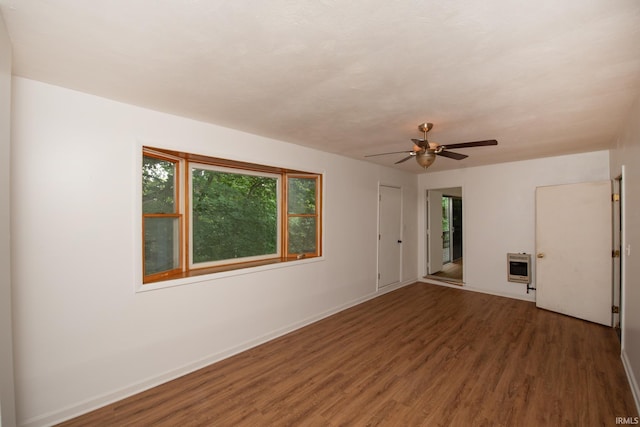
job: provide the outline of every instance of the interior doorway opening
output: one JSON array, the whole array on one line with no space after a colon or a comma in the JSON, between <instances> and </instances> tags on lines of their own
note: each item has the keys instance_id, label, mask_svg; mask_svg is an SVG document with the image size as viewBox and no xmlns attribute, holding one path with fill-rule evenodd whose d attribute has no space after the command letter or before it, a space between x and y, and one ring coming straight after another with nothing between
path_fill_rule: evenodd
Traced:
<instances>
[{"instance_id":1,"label":"interior doorway opening","mask_svg":"<svg viewBox=\"0 0 640 427\"><path fill-rule=\"evenodd\" d=\"M427 237L426 247L427 259L427 270L425 278L442 281L459 285L463 284L463 203L461 186L451 188L427 190L427 205L426 209Z\"/></svg>"}]
</instances>

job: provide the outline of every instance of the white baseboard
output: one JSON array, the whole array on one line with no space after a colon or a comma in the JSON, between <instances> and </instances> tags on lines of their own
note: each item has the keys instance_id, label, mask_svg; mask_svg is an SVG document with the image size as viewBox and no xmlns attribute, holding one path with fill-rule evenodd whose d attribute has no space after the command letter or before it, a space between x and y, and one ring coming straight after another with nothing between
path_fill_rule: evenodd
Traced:
<instances>
[{"instance_id":1,"label":"white baseboard","mask_svg":"<svg viewBox=\"0 0 640 427\"><path fill-rule=\"evenodd\" d=\"M637 380L634 374L629 360L625 349L622 349L621 353L621 357L626 374L631 388L635 403L637 412L640 412L640 388Z\"/></svg>"},{"instance_id":2,"label":"white baseboard","mask_svg":"<svg viewBox=\"0 0 640 427\"><path fill-rule=\"evenodd\" d=\"M410 284L415 283L418 279L413 279L384 287L372 293L346 303L324 312L307 318L236 346L166 372L146 379L114 391L90 398L86 400L56 411L29 419L19 425L25 427L35 427L50 426L73 418L147 390L172 380L178 378L262 344L333 315L350 308Z\"/></svg>"}]
</instances>

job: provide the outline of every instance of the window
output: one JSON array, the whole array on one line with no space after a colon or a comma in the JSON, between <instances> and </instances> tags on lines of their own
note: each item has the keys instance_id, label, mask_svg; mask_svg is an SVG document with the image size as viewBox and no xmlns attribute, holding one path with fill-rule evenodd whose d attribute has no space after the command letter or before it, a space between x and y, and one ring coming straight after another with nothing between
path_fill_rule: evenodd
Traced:
<instances>
[{"instance_id":1,"label":"window","mask_svg":"<svg viewBox=\"0 0 640 427\"><path fill-rule=\"evenodd\" d=\"M283 262L321 255L321 174L311 173L232 161L166 150L144 147L143 152L142 178L143 194L143 274L145 283L279 262Z\"/></svg>"},{"instance_id":2,"label":"window","mask_svg":"<svg viewBox=\"0 0 640 427\"><path fill-rule=\"evenodd\" d=\"M192 259L192 266L209 266L227 263L231 260L240 261L250 261L270 256L275 257L280 255L279 238L280 229L278 219L279 213L278 198L280 179L278 175L236 171L200 164L191 164L191 193L192 207L191 211Z\"/></svg>"},{"instance_id":3,"label":"window","mask_svg":"<svg viewBox=\"0 0 640 427\"><path fill-rule=\"evenodd\" d=\"M298 256L317 252L317 233L319 220L318 218L317 193L319 177L317 176L312 177L301 175L291 175L287 177L287 194L288 198L287 209L287 248L289 254L294 254Z\"/></svg>"},{"instance_id":4,"label":"window","mask_svg":"<svg viewBox=\"0 0 640 427\"><path fill-rule=\"evenodd\" d=\"M179 170L179 162L173 159L157 156L145 156L143 158L143 190L142 188L144 250L143 267L145 276L153 277L155 275L180 271L181 263L180 249L181 245L180 232L182 225L182 217L179 212L178 182Z\"/></svg>"}]
</instances>

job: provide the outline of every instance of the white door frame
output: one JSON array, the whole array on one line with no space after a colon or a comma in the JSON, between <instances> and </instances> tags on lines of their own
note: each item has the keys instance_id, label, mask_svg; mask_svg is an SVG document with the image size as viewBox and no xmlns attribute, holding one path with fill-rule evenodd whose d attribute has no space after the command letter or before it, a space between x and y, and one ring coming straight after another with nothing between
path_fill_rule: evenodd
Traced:
<instances>
[{"instance_id":1,"label":"white door frame","mask_svg":"<svg viewBox=\"0 0 640 427\"><path fill-rule=\"evenodd\" d=\"M442 259L443 246L442 231L442 214L441 201L443 193L441 189L427 190L427 201L426 205L427 215L426 229L427 241L427 275L434 274L441 270L443 266ZM434 198L438 200L433 201Z\"/></svg>"},{"instance_id":2,"label":"white door frame","mask_svg":"<svg viewBox=\"0 0 640 427\"><path fill-rule=\"evenodd\" d=\"M622 243L622 206L623 202L622 197L622 175L619 176L613 180L613 193L619 195L619 199L613 202L612 222L613 226L613 251L618 250L618 256L613 258L613 305L619 307L618 313L613 312L613 326L621 329L622 305L622 275L624 255L624 251Z\"/></svg>"},{"instance_id":3,"label":"white door frame","mask_svg":"<svg viewBox=\"0 0 640 427\"><path fill-rule=\"evenodd\" d=\"M626 187L625 166L622 164L620 175L622 178L620 188L620 195L622 203L621 208L621 228L620 232L621 246L622 267L620 272L621 288L620 296L621 302L620 310L621 312L620 320L621 336L621 348L623 352L625 349L625 323L624 319L627 312L626 284L627 282L626 273L627 269L625 264L628 260L630 249L627 245L626 228L626 211L627 211L625 203L626 197Z\"/></svg>"}]
</instances>

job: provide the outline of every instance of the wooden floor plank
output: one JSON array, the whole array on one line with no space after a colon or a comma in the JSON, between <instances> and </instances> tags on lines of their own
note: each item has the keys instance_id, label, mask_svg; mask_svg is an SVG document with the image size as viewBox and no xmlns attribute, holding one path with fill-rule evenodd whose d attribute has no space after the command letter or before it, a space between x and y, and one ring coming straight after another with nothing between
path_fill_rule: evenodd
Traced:
<instances>
[{"instance_id":1,"label":"wooden floor plank","mask_svg":"<svg viewBox=\"0 0 640 427\"><path fill-rule=\"evenodd\" d=\"M615 425L615 417L638 416L619 355L619 345L613 329L539 309L532 303L422 283L416 283L364 303L265 344L170 382L66 422L63 426L134 426L143 425L166 426L334 426L367 425L377 426L500 425Z\"/></svg>"}]
</instances>

